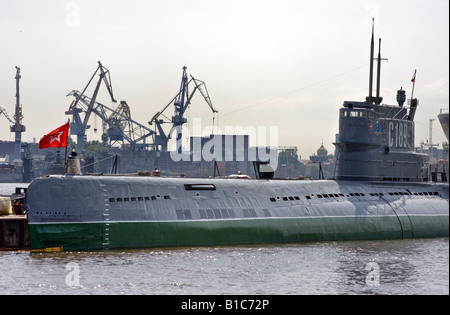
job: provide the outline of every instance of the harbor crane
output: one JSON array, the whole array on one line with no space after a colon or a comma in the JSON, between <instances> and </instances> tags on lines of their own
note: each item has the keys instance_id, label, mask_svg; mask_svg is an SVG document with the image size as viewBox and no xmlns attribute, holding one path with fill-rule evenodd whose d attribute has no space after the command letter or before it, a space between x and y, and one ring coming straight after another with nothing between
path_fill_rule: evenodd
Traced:
<instances>
[{"instance_id":1,"label":"harbor crane","mask_svg":"<svg viewBox=\"0 0 450 315\"><path fill-rule=\"evenodd\" d=\"M77 151L81 153L86 140L86 130L90 128L88 124L90 116L94 109L95 103L101 83L104 82L113 103L118 102L114 99L109 72L98 60L98 67L84 89L81 93L71 94L66 96L75 95L75 100L71 104L69 110L64 113L67 115L72 115L72 121L70 125L70 135L77 135ZM89 103L85 104L85 108L80 107L80 100L81 98L85 99L84 94L93 79L99 71L99 78L92 96L89 100ZM83 119L81 119L80 113L84 111L85 114Z\"/></svg>"},{"instance_id":2,"label":"harbor crane","mask_svg":"<svg viewBox=\"0 0 450 315\"><path fill-rule=\"evenodd\" d=\"M20 68L16 66L16 74L15 78L16 82L16 98L15 111L14 120L10 118L5 109L0 106L0 115L3 114L8 120L11 124L10 131L15 133L15 151L14 156L12 160L17 159L21 159L21 135L26 129L22 122L23 117L22 112L22 106L20 102L19 82L21 78L20 72Z\"/></svg>"},{"instance_id":3,"label":"harbor crane","mask_svg":"<svg viewBox=\"0 0 450 315\"><path fill-rule=\"evenodd\" d=\"M155 132L149 128L131 119L130 109L126 101L121 101L117 109L113 109L98 102L92 102L92 99L84 95L80 91L74 90L67 95L69 96L73 96L78 100L78 104L81 111L86 111L90 105L91 112L101 118L103 123L103 127L102 140L104 144L111 146L120 141L123 145L125 140L129 143L132 150L147 149L151 144L150 142L146 142L147 138L153 136Z\"/></svg>"},{"instance_id":4,"label":"harbor crane","mask_svg":"<svg viewBox=\"0 0 450 315\"><path fill-rule=\"evenodd\" d=\"M102 142L106 145L112 146L119 142L123 145L125 140L130 144L131 150L146 149L152 144L146 140L156 133L152 130L131 119L131 111L129 106L125 101L121 101L116 109L111 108L96 101L99 89L102 82L106 85L108 91L112 102L116 103L113 93L109 71L98 61L99 66L83 91L74 90L67 95L75 97L66 114L72 116L71 131L71 135L77 135L77 150L81 153L86 140L86 136L85 131L91 127L87 124L92 113L101 118L103 127L102 136ZM88 97L84 93L94 77L99 71L99 78L92 97ZM85 113L83 119L81 113Z\"/></svg>"},{"instance_id":5,"label":"harbor crane","mask_svg":"<svg viewBox=\"0 0 450 315\"><path fill-rule=\"evenodd\" d=\"M21 159L21 135L26 129L22 122L23 117L22 112L22 106L20 102L19 82L21 78L20 72L20 68L16 66L16 74L15 78L16 82L16 100L14 120L13 124L10 129L11 131L15 133L15 152L14 159Z\"/></svg>"},{"instance_id":6,"label":"harbor crane","mask_svg":"<svg viewBox=\"0 0 450 315\"><path fill-rule=\"evenodd\" d=\"M182 135L180 127L188 121L183 115L190 104L192 98L197 90L200 92L209 106L213 113L213 120L215 119L215 115L218 111L213 107L205 82L197 79L190 75L191 79L189 80L186 69L186 67L183 67L183 71L181 83L179 91L169 103L160 111L156 113L148 123L151 125L155 124L158 132L155 136L155 140L154 144L156 150L167 151L168 147L168 142L171 137L172 131L175 129L177 133L177 149L180 154L181 152L181 142ZM173 125L168 137L162 127L162 123L168 123L169 121L165 121L159 117L162 116L168 119L169 118L162 113L172 104L174 105L174 114L170 121ZM191 83L195 84L191 94L188 89L188 88ZM202 88L203 85L204 91Z\"/></svg>"}]
</instances>

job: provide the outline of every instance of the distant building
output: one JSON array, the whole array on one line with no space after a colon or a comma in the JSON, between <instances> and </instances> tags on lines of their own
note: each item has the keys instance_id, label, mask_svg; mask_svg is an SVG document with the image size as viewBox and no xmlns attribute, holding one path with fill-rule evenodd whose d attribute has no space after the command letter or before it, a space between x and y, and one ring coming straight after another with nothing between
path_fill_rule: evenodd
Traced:
<instances>
[{"instance_id":1,"label":"distant building","mask_svg":"<svg viewBox=\"0 0 450 315\"><path fill-rule=\"evenodd\" d=\"M317 155L312 155L310 156L310 160L315 163L328 161L328 152L324 146L323 145L323 141L320 147L317 151Z\"/></svg>"},{"instance_id":2,"label":"distant building","mask_svg":"<svg viewBox=\"0 0 450 315\"><path fill-rule=\"evenodd\" d=\"M200 162L202 166L206 163L214 163L214 159L221 170L221 174L225 174L234 173L238 171L245 173L249 173L251 169L249 161L249 135L221 135L212 135L204 137L190 137L190 147L191 161L195 163Z\"/></svg>"},{"instance_id":3,"label":"distant building","mask_svg":"<svg viewBox=\"0 0 450 315\"><path fill-rule=\"evenodd\" d=\"M1 157L5 158L5 162L11 162L13 161L9 161L10 157L13 157L15 152L15 142L13 141L0 141L0 157Z\"/></svg>"},{"instance_id":4,"label":"distant building","mask_svg":"<svg viewBox=\"0 0 450 315\"><path fill-rule=\"evenodd\" d=\"M211 135L204 137L190 137L190 150L192 157L192 161L207 161L209 162L215 159L216 161L235 162L248 162L249 158L249 135Z\"/></svg>"}]
</instances>

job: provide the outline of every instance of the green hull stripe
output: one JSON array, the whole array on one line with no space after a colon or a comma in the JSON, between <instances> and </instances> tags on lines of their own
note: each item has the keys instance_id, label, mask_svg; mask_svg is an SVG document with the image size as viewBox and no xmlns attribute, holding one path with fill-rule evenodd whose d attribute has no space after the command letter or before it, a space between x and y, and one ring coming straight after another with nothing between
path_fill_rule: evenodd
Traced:
<instances>
[{"instance_id":1,"label":"green hull stripe","mask_svg":"<svg viewBox=\"0 0 450 315\"><path fill-rule=\"evenodd\" d=\"M140 248L186 246L204 246L299 242L380 239L422 238L433 237L449 237L449 216L444 216L420 216L398 217L394 216L376 217L327 217L305 218L241 220L221 220L177 221L82 223L69 223L29 224L30 240L32 249L62 246L64 251L77 251L107 249Z\"/></svg>"}]
</instances>

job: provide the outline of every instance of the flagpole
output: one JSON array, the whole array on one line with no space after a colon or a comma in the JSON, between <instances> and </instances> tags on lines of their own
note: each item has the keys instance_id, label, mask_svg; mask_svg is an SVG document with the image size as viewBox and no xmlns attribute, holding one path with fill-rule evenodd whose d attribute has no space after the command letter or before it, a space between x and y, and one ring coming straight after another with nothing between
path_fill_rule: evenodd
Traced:
<instances>
[{"instance_id":1,"label":"flagpole","mask_svg":"<svg viewBox=\"0 0 450 315\"><path fill-rule=\"evenodd\" d=\"M68 142L70 141L67 141L65 149L65 157L64 161L65 173L67 173L67 152ZM69 118L67 123L69 124L70 122L70 118ZM70 129L70 126L69 127Z\"/></svg>"},{"instance_id":2,"label":"flagpole","mask_svg":"<svg viewBox=\"0 0 450 315\"><path fill-rule=\"evenodd\" d=\"M411 101L413 98L414 89L415 85L416 73L417 69L416 68L412 79L413 84L411 96Z\"/></svg>"}]
</instances>

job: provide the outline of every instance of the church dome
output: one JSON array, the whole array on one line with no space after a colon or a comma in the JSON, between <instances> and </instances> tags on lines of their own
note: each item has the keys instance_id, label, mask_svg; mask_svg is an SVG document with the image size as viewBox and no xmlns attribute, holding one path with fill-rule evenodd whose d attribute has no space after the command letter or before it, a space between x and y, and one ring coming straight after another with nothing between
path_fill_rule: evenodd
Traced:
<instances>
[{"instance_id":1,"label":"church dome","mask_svg":"<svg viewBox=\"0 0 450 315\"><path fill-rule=\"evenodd\" d=\"M328 154L328 152L323 145L323 143L320 148L317 151L317 155L320 156L327 156Z\"/></svg>"}]
</instances>

